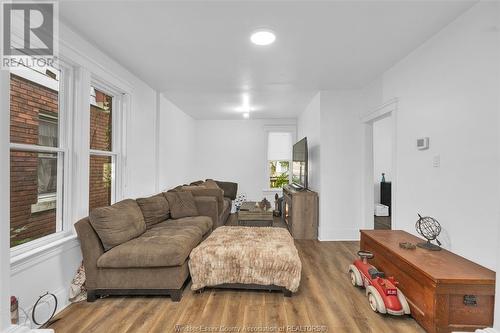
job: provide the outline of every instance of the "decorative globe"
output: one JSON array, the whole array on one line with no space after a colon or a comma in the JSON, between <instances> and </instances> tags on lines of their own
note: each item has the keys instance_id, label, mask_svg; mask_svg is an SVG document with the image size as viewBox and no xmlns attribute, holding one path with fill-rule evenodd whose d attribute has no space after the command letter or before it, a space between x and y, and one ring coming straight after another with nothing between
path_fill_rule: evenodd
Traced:
<instances>
[{"instance_id":1,"label":"decorative globe","mask_svg":"<svg viewBox=\"0 0 500 333\"><path fill-rule=\"evenodd\" d=\"M441 232L441 227L439 223L436 219L427 216L422 218L419 213L419 218L415 226L418 233L426 239L427 239L427 243L417 244L421 247L432 250L438 250L441 248L429 242L435 239L439 246L441 244L437 238Z\"/></svg>"}]
</instances>

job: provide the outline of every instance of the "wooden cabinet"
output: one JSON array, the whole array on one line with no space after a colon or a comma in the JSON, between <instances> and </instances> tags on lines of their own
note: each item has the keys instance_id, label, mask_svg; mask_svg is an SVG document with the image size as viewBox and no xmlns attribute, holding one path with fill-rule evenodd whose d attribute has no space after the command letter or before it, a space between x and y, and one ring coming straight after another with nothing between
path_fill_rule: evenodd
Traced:
<instances>
[{"instance_id":1,"label":"wooden cabinet","mask_svg":"<svg viewBox=\"0 0 500 333\"><path fill-rule=\"evenodd\" d=\"M385 272L387 276L394 276L400 283L399 287L407 298L410 305L412 316L428 333L435 333L461 331L473 331L480 328L491 327L493 323L495 284L495 273L488 269L450 252L445 250L439 251L431 251L419 248L412 250L403 249L399 247L399 242L407 242L416 243L424 241L404 231L380 230L362 230L360 248L372 252L375 256L370 262L380 270Z\"/></svg>"},{"instance_id":2,"label":"wooden cabinet","mask_svg":"<svg viewBox=\"0 0 500 333\"><path fill-rule=\"evenodd\" d=\"M318 239L318 195L315 191L305 190L299 191L289 186L285 186L283 190L283 209L282 218L287 224L293 238L298 239Z\"/></svg>"}]
</instances>

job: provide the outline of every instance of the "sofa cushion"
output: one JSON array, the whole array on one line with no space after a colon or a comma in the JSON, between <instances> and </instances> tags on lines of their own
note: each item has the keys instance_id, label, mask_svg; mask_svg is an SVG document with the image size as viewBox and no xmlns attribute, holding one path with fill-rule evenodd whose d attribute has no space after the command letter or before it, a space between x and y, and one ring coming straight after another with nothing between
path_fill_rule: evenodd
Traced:
<instances>
[{"instance_id":1,"label":"sofa cushion","mask_svg":"<svg viewBox=\"0 0 500 333\"><path fill-rule=\"evenodd\" d=\"M182 186L181 190L186 191L195 191L201 189L206 189L207 187L203 185L184 185L186 186Z\"/></svg>"},{"instance_id":2,"label":"sofa cushion","mask_svg":"<svg viewBox=\"0 0 500 333\"><path fill-rule=\"evenodd\" d=\"M214 197L217 199L218 209L219 215L222 211L224 206L223 205L224 194L222 189L218 188L208 188L205 186L183 186L182 191L190 192L195 196L207 196Z\"/></svg>"},{"instance_id":3,"label":"sofa cushion","mask_svg":"<svg viewBox=\"0 0 500 333\"><path fill-rule=\"evenodd\" d=\"M173 219L163 222L164 224L174 226L194 226L198 228L203 235L205 235L211 231L213 226L212 218L207 216L195 216L193 217L188 217L177 219Z\"/></svg>"},{"instance_id":4,"label":"sofa cushion","mask_svg":"<svg viewBox=\"0 0 500 333\"><path fill-rule=\"evenodd\" d=\"M211 179L207 179L203 184L203 186L208 187L206 188L211 188L220 189L220 188L215 181Z\"/></svg>"},{"instance_id":5,"label":"sofa cushion","mask_svg":"<svg viewBox=\"0 0 500 333\"><path fill-rule=\"evenodd\" d=\"M130 199L126 199L110 206L97 208L93 209L89 216L90 223L100 238L105 251L126 242L143 234L146 229L146 225L141 211L135 200Z\"/></svg>"},{"instance_id":6,"label":"sofa cushion","mask_svg":"<svg viewBox=\"0 0 500 333\"><path fill-rule=\"evenodd\" d=\"M169 192L163 193L168 201L170 208L170 213L172 218L176 219L186 217L194 216L198 216L198 212L193 195L190 191L181 191L177 192Z\"/></svg>"},{"instance_id":7,"label":"sofa cushion","mask_svg":"<svg viewBox=\"0 0 500 333\"><path fill-rule=\"evenodd\" d=\"M142 212L148 230L152 225L153 225L166 220L170 217L170 210L168 201L162 193L146 198L140 198L136 200Z\"/></svg>"},{"instance_id":8,"label":"sofa cushion","mask_svg":"<svg viewBox=\"0 0 500 333\"><path fill-rule=\"evenodd\" d=\"M231 199L231 200L235 200L237 196L238 187L238 183L220 181L214 180L217 185L224 191L224 196Z\"/></svg>"},{"instance_id":9,"label":"sofa cushion","mask_svg":"<svg viewBox=\"0 0 500 333\"><path fill-rule=\"evenodd\" d=\"M117 246L100 256L97 262L97 266L101 268L164 267L179 266L183 264L188 257L192 249L200 243L203 235L199 227L191 225L172 224L170 220L155 225L139 237Z\"/></svg>"},{"instance_id":10,"label":"sofa cushion","mask_svg":"<svg viewBox=\"0 0 500 333\"><path fill-rule=\"evenodd\" d=\"M225 224L231 212L231 200L227 198L224 198L223 209L219 216L219 219L218 226L221 226Z\"/></svg>"}]
</instances>

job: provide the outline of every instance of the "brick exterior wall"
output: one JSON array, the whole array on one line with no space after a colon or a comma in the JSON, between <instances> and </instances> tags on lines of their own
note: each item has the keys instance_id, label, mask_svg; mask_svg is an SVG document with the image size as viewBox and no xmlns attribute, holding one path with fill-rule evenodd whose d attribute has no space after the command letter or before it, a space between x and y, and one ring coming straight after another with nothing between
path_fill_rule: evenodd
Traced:
<instances>
[{"instance_id":1,"label":"brick exterior wall","mask_svg":"<svg viewBox=\"0 0 500 333\"><path fill-rule=\"evenodd\" d=\"M10 189L11 198L10 203L11 218L10 222L11 236L10 246L12 247L56 232L56 209L52 209L38 212L32 212L32 205L38 203L38 153L17 151L10 151L10 168L11 172ZM11 99L10 106L10 139L12 143L32 144L37 146L39 139L39 113L42 112L57 116L58 110L58 92L15 75L11 73L10 88ZM111 157L90 156L90 188L89 209L109 205L111 198L110 173ZM91 149L104 150L110 150L111 144L111 112L104 112L98 108L91 105Z\"/></svg>"},{"instance_id":2,"label":"brick exterior wall","mask_svg":"<svg viewBox=\"0 0 500 333\"><path fill-rule=\"evenodd\" d=\"M106 156L90 156L90 163L89 188L89 211L95 208L110 205L111 201L111 158ZM105 111L95 106L91 105L90 110L90 148L103 151L111 151L112 125L111 110Z\"/></svg>"},{"instance_id":3,"label":"brick exterior wall","mask_svg":"<svg viewBox=\"0 0 500 333\"><path fill-rule=\"evenodd\" d=\"M105 156L91 156L90 159L89 191L89 211L95 208L111 205L111 182L109 170L111 163L111 157Z\"/></svg>"},{"instance_id":4,"label":"brick exterior wall","mask_svg":"<svg viewBox=\"0 0 500 333\"><path fill-rule=\"evenodd\" d=\"M38 202L38 154L30 152L11 151L10 158L11 181L10 179L11 247L35 239L48 235L56 231L56 213L55 209L35 213L31 213L31 205ZM11 74L11 82L10 91L11 95L10 108L10 137L12 143L38 144L38 119L40 111L57 114L58 110L58 92Z\"/></svg>"}]
</instances>

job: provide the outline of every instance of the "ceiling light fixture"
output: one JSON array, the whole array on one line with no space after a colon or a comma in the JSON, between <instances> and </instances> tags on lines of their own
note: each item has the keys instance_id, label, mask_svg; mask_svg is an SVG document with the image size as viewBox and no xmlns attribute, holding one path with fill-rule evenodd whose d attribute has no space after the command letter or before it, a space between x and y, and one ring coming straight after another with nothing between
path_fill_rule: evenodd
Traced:
<instances>
[{"instance_id":1,"label":"ceiling light fixture","mask_svg":"<svg viewBox=\"0 0 500 333\"><path fill-rule=\"evenodd\" d=\"M276 36L274 32L272 30L266 29L260 29L253 32L250 38L251 42L255 44L255 45L264 46L272 44L276 40Z\"/></svg>"}]
</instances>

